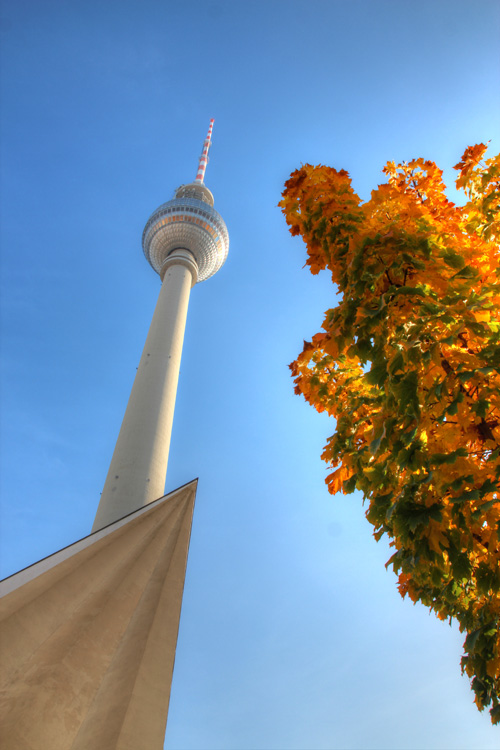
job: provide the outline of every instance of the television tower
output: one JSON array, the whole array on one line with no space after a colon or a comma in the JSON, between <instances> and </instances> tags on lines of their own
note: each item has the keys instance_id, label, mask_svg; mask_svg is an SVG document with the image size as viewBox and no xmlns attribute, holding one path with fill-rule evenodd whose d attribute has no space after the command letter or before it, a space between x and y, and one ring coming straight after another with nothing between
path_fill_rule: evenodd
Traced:
<instances>
[{"instance_id":1,"label":"television tower","mask_svg":"<svg viewBox=\"0 0 500 750\"><path fill-rule=\"evenodd\" d=\"M225 223L214 207L214 197L204 183L214 119L211 120L201 154L195 181L178 188L173 199L157 208L146 223L142 239L144 255L162 280L162 286L106 479L92 530L96 531L162 496L164 492L176 394L188 305L191 287L215 274L223 265L228 255L229 237Z\"/></svg>"},{"instance_id":2,"label":"television tower","mask_svg":"<svg viewBox=\"0 0 500 750\"><path fill-rule=\"evenodd\" d=\"M143 248L147 259L163 280L161 290L122 424L91 534L0 582L0 745L7 750L29 747L33 750L159 750L163 747L197 483L197 479L163 496L186 317L191 287L214 274L227 259L229 240L225 223L213 207L213 195L203 184L213 125L211 119L194 182L179 187L173 199L160 206L150 217L143 232Z\"/></svg>"}]
</instances>

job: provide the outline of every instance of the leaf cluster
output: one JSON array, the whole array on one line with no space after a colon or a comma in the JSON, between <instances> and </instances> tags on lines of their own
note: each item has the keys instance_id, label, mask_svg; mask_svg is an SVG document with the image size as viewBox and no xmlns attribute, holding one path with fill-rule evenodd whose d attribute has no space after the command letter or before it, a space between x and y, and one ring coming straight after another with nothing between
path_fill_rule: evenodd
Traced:
<instances>
[{"instance_id":1,"label":"leaf cluster","mask_svg":"<svg viewBox=\"0 0 500 750\"><path fill-rule=\"evenodd\" d=\"M348 173L323 166L304 165L287 180L281 205L291 232L304 238L311 273L327 268L340 294L340 304L326 312L321 331L312 337L291 367L297 392L319 411L325 411L336 419L336 431L329 439L322 456L331 468L326 480L330 493L361 491L368 502L366 514L377 540L386 534L395 552L388 562L397 574L400 593L428 606L441 619L455 619L466 636L461 668L470 676L478 709L489 706L493 723L500 722L500 275L499 263L500 157L484 160L485 144L467 148L458 166L457 188L464 190L468 201L462 208L447 200L441 172L434 163L419 159L403 164L388 163L384 169L386 179L364 204L353 191Z\"/></svg>"}]
</instances>

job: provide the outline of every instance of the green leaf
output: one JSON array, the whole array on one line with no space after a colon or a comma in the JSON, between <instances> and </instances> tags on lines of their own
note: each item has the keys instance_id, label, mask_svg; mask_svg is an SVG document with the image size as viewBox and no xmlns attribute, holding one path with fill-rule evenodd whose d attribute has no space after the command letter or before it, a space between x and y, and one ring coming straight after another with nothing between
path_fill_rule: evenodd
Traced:
<instances>
[{"instance_id":1,"label":"green leaf","mask_svg":"<svg viewBox=\"0 0 500 750\"><path fill-rule=\"evenodd\" d=\"M446 264L451 267L455 269L461 269L465 266L465 262L464 258L460 255L451 251L447 251L441 256Z\"/></svg>"},{"instance_id":2,"label":"green leaf","mask_svg":"<svg viewBox=\"0 0 500 750\"><path fill-rule=\"evenodd\" d=\"M419 416L420 408L417 391L418 383L418 377L417 373L414 369L406 375L397 385L394 390L395 390L399 401L399 412L417 416Z\"/></svg>"},{"instance_id":3,"label":"green leaf","mask_svg":"<svg viewBox=\"0 0 500 750\"><path fill-rule=\"evenodd\" d=\"M401 567L404 554L403 550L399 550L395 552L385 564L386 569L392 564L394 572L397 573Z\"/></svg>"},{"instance_id":4,"label":"green leaf","mask_svg":"<svg viewBox=\"0 0 500 750\"><path fill-rule=\"evenodd\" d=\"M344 494L349 494L353 493L356 488L356 485L357 475L352 475L349 479L344 481L342 486Z\"/></svg>"},{"instance_id":5,"label":"green leaf","mask_svg":"<svg viewBox=\"0 0 500 750\"><path fill-rule=\"evenodd\" d=\"M472 409L480 418L485 418L490 408L490 403L486 400L481 397L478 401L472 404Z\"/></svg>"},{"instance_id":6,"label":"green leaf","mask_svg":"<svg viewBox=\"0 0 500 750\"><path fill-rule=\"evenodd\" d=\"M464 650L470 653L470 652L474 650L475 645L482 631L482 628L478 628L468 634L464 643Z\"/></svg>"},{"instance_id":7,"label":"green leaf","mask_svg":"<svg viewBox=\"0 0 500 750\"><path fill-rule=\"evenodd\" d=\"M427 526L430 520L440 521L442 518L441 506L436 503L428 507L414 503L409 503L409 504L400 508L397 515L404 521L409 530L413 532L420 526Z\"/></svg>"},{"instance_id":8,"label":"green leaf","mask_svg":"<svg viewBox=\"0 0 500 750\"><path fill-rule=\"evenodd\" d=\"M463 371L459 373L458 372L458 377L461 383L463 384L467 382L472 379L475 375L475 371Z\"/></svg>"},{"instance_id":9,"label":"green leaf","mask_svg":"<svg viewBox=\"0 0 500 750\"><path fill-rule=\"evenodd\" d=\"M463 279L472 279L477 277L478 273L477 269L469 265L467 265L451 277L456 280L456 278Z\"/></svg>"},{"instance_id":10,"label":"green leaf","mask_svg":"<svg viewBox=\"0 0 500 750\"><path fill-rule=\"evenodd\" d=\"M372 366L371 370L365 374L364 378L369 384L381 387L384 383L387 378L387 369L385 359L380 361L375 361Z\"/></svg>"},{"instance_id":11,"label":"green leaf","mask_svg":"<svg viewBox=\"0 0 500 750\"><path fill-rule=\"evenodd\" d=\"M375 455L378 451L382 440L384 436L384 435L383 431L379 436L380 437L376 438L370 443L369 450L372 455Z\"/></svg>"},{"instance_id":12,"label":"green leaf","mask_svg":"<svg viewBox=\"0 0 500 750\"><path fill-rule=\"evenodd\" d=\"M490 479L487 479L481 486L479 489L482 495L484 495L493 492L498 492L499 488L497 482Z\"/></svg>"},{"instance_id":13,"label":"green leaf","mask_svg":"<svg viewBox=\"0 0 500 750\"><path fill-rule=\"evenodd\" d=\"M421 288L417 287L402 286L396 289L392 296L394 297L402 295L426 297L425 293Z\"/></svg>"},{"instance_id":14,"label":"green leaf","mask_svg":"<svg viewBox=\"0 0 500 750\"><path fill-rule=\"evenodd\" d=\"M399 350L389 363L388 371L391 376L395 374L398 370L404 370L404 364L405 364L404 360L403 353Z\"/></svg>"},{"instance_id":15,"label":"green leaf","mask_svg":"<svg viewBox=\"0 0 500 750\"><path fill-rule=\"evenodd\" d=\"M479 489L476 488L472 490L467 491L456 497L449 498L454 505L472 501L479 499L480 495Z\"/></svg>"},{"instance_id":16,"label":"green leaf","mask_svg":"<svg viewBox=\"0 0 500 750\"><path fill-rule=\"evenodd\" d=\"M381 295L380 300L378 307L374 309L368 308L363 308L363 312L367 317L374 318L380 315L386 306L386 302L383 295L382 297Z\"/></svg>"},{"instance_id":17,"label":"green leaf","mask_svg":"<svg viewBox=\"0 0 500 750\"><path fill-rule=\"evenodd\" d=\"M456 450L449 453L443 454L438 453L432 454L429 458L430 463L438 466L444 464L451 464L455 462L456 458L461 457L465 457L469 454L465 448L460 448Z\"/></svg>"},{"instance_id":18,"label":"green leaf","mask_svg":"<svg viewBox=\"0 0 500 750\"><path fill-rule=\"evenodd\" d=\"M483 562L481 562L475 571L475 576L478 590L481 594L488 595L489 591L497 592L500 587L500 571L497 569L493 569Z\"/></svg>"}]
</instances>

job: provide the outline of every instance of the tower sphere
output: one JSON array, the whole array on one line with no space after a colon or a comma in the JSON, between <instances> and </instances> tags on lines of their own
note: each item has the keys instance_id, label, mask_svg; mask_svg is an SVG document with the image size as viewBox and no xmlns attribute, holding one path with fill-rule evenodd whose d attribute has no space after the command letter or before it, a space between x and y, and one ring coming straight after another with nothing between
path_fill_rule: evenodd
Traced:
<instances>
[{"instance_id":1,"label":"tower sphere","mask_svg":"<svg viewBox=\"0 0 500 750\"><path fill-rule=\"evenodd\" d=\"M168 262L168 256L177 250L187 251L194 256L198 268L197 281L203 281L215 274L222 266L226 260L229 247L229 236L224 220L213 207L214 200L211 192L201 182L193 182L178 188L173 199L159 206L148 219L143 234L142 241L144 254L155 271L163 278Z\"/></svg>"}]
</instances>

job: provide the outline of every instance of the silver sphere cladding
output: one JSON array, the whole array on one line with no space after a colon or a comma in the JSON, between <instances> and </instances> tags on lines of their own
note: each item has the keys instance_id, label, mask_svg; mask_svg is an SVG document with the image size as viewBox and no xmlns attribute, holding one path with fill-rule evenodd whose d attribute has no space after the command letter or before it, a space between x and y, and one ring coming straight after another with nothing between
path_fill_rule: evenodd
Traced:
<instances>
[{"instance_id":1,"label":"silver sphere cladding","mask_svg":"<svg viewBox=\"0 0 500 750\"><path fill-rule=\"evenodd\" d=\"M168 255L176 249L182 248L191 252L195 258L198 266L198 281L206 280L217 272L226 261L229 247L229 237L225 223L217 211L207 202L207 198L203 195L204 200L186 195L188 186L184 186L177 191L175 198L156 209L146 224L142 240L144 254L155 271L161 275L163 265ZM205 187L204 192L210 193Z\"/></svg>"}]
</instances>

